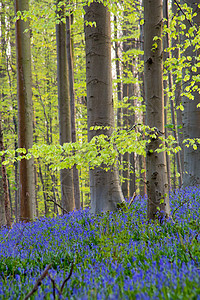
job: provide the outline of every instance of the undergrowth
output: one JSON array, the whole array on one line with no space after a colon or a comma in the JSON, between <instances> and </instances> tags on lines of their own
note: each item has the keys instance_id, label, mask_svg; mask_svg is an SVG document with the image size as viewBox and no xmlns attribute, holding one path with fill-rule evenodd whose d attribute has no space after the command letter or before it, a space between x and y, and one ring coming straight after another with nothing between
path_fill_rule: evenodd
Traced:
<instances>
[{"instance_id":1,"label":"undergrowth","mask_svg":"<svg viewBox=\"0 0 200 300\"><path fill-rule=\"evenodd\" d=\"M199 220L200 210L200 189L196 188L183 189L170 194L172 218L162 224L146 222L146 199L137 196L132 204L120 208L118 212L111 212L91 217L89 210L82 210L52 219L48 218L43 218L31 223L26 224L20 223L14 224L11 230L4 228L0 230L0 299L118 299L195 299L200 299L200 224Z\"/></svg>"}]
</instances>

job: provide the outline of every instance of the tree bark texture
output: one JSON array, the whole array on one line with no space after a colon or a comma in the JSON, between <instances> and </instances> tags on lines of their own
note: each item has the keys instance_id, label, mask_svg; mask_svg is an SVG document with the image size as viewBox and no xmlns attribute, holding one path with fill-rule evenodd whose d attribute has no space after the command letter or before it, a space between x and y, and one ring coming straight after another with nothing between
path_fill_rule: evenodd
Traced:
<instances>
[{"instance_id":1,"label":"tree bark texture","mask_svg":"<svg viewBox=\"0 0 200 300\"><path fill-rule=\"evenodd\" d=\"M189 99L184 95L182 96L182 100L184 108L183 115L183 129L184 139L191 139L200 137L200 108L196 106L200 103L200 95L198 90L194 91L190 93L194 96L194 100ZM190 186L200 185L200 145L198 145L195 151L192 146L184 148L184 164L183 187ZM196 30L199 30L200 24L200 9L198 6L198 1L194 0L187 1L187 5L192 8L193 12L197 14L192 20L193 24L196 28ZM184 56L188 57L188 56L192 57L191 67L195 64L195 57L198 57L200 54L200 49L196 50L192 44L185 50ZM188 83L187 81L188 86L195 76L199 74L200 68L198 68L196 72L190 70L190 78ZM187 33L191 26L190 22L185 18L184 23L186 27L185 33L186 33ZM181 37L181 42L184 44L188 38L184 33ZM195 83L198 87L200 90L200 82ZM183 78L185 75L185 70L183 70ZM194 32L197 34L197 31Z\"/></svg>"},{"instance_id":2,"label":"tree bark texture","mask_svg":"<svg viewBox=\"0 0 200 300\"><path fill-rule=\"evenodd\" d=\"M3 164L2 166L3 161L3 157L2 155L0 169L1 170L0 175L0 229L2 226L6 226L6 218L5 201L5 196L6 196L4 192L5 191L4 184L4 178L5 180L3 173ZM0 121L0 151L3 151L3 135L1 127L1 119Z\"/></svg>"},{"instance_id":3,"label":"tree bark texture","mask_svg":"<svg viewBox=\"0 0 200 300\"><path fill-rule=\"evenodd\" d=\"M181 147L180 156L182 172L182 180L183 182L184 164L184 150L183 139L184 141L183 133L183 129L182 112L180 109L176 109L176 115L178 131L178 140L179 144ZM179 107L182 102L181 91L181 81L178 81L177 83L177 75L173 75L173 82L175 86L175 107ZM177 35L178 33L177 39L172 39L172 46L174 50L172 52L172 56L178 60L180 57L180 49L178 45L180 42L180 35L179 33L180 29L178 23L176 26ZM174 0L172 2L172 11L173 15L177 15L176 14L179 16L181 12L177 9L177 6Z\"/></svg>"},{"instance_id":4,"label":"tree bark texture","mask_svg":"<svg viewBox=\"0 0 200 300\"><path fill-rule=\"evenodd\" d=\"M62 5L58 10L58 14L60 18L60 22L59 24L56 24L56 32L57 54L57 69L58 91L58 100L59 118L59 122L60 144L63 145L65 143L71 142L71 125L70 102L69 88L68 67L67 61L66 38L66 26L61 20L65 15L64 7ZM61 200L62 206L67 212L72 211L75 207L74 199L73 180L73 173L72 169L64 169L60 171L61 191ZM58 4L61 1L57 1Z\"/></svg>"},{"instance_id":5,"label":"tree bark texture","mask_svg":"<svg viewBox=\"0 0 200 300\"><path fill-rule=\"evenodd\" d=\"M162 31L163 13L162 0L146 0L144 3L144 79L146 103L146 124L152 128L155 127L153 131L155 134L155 138L151 138L151 142L147 146L146 164L147 172L147 193L148 197L147 210L147 219L155 219L157 214L167 217L170 213L168 193L168 186L166 166L166 158L164 152L158 153L155 151L161 143L158 137L160 133L164 133L164 106L163 83L162 51L162 44L161 37ZM161 38L157 40L157 47L153 48L154 43L153 39L156 36Z\"/></svg>"},{"instance_id":6,"label":"tree bark texture","mask_svg":"<svg viewBox=\"0 0 200 300\"><path fill-rule=\"evenodd\" d=\"M146 160L144 156L141 156L137 159L139 159L139 163L140 180L139 185L140 195L143 196L147 194L146 179ZM145 105L145 97L144 78L144 72L143 72L139 74L139 80L141 81L140 88L140 95L141 95L143 99L141 104L144 105ZM140 41L143 41L144 39L144 24L140 25ZM146 116L146 112L145 110L142 114L142 118L143 124L145 124ZM142 42L140 42L140 50L144 51L144 43ZM144 60L144 55L140 55L140 59L143 60ZM145 172L142 172L142 170L145 170ZM142 0L142 4L143 6L143 2ZM145 138L144 134L143 137L144 138Z\"/></svg>"},{"instance_id":7,"label":"tree bark texture","mask_svg":"<svg viewBox=\"0 0 200 300\"><path fill-rule=\"evenodd\" d=\"M114 124L114 114L112 94L112 83L111 60L111 39L110 14L107 8L101 3L94 2L85 8L85 21L96 22L96 26L85 26L86 54L86 70L87 92L87 103L88 125L88 139L89 141L96 135L104 134L110 137ZM117 209L117 203L120 203L124 200L119 181L118 169L114 168L106 172L101 166L94 169L90 169L89 173L90 179L91 203L91 211L93 214L107 211L113 211ZM109 126L109 130L102 129L98 130L91 130L91 126Z\"/></svg>"},{"instance_id":8,"label":"tree bark texture","mask_svg":"<svg viewBox=\"0 0 200 300\"><path fill-rule=\"evenodd\" d=\"M178 144L179 144L176 119L175 113L174 102L171 96L169 97L170 103L171 115L171 119L173 127L173 129L172 133L174 137ZM182 172L181 159L180 152L178 152L175 154L176 164L177 170L179 174L178 180L179 184L179 188L181 188L182 184ZM169 17L168 0L164 0L163 3L163 9L164 17L166 20L168 29L170 27L169 24ZM173 87L173 78L171 70L168 70L168 80L169 90L172 91ZM169 33L166 33L163 39L164 41L164 49L168 48L170 43L170 38ZM171 53L169 52L164 52L164 61L171 57ZM175 172L176 174L176 170L175 168Z\"/></svg>"},{"instance_id":9,"label":"tree bark texture","mask_svg":"<svg viewBox=\"0 0 200 300\"><path fill-rule=\"evenodd\" d=\"M29 22L21 19L16 20L16 41L17 63L17 81L18 103L18 144L19 148L24 148L27 150L32 147L33 143L33 116L32 93L31 57L30 40ZM35 199L35 189L34 166L34 160L32 159L28 160L22 159L19 164L19 184L20 202L21 200L20 209L20 220L26 222L34 219L36 214ZM15 0L15 14L18 11L29 11L29 0Z\"/></svg>"},{"instance_id":10,"label":"tree bark texture","mask_svg":"<svg viewBox=\"0 0 200 300\"><path fill-rule=\"evenodd\" d=\"M117 18L118 17L114 16L114 36L115 40L116 40L114 45L115 49L115 60L116 76L117 80L120 80L121 72L121 66L119 56L119 52L120 44L117 40L118 36L118 31L117 26L118 28ZM120 107L122 102L122 83L118 81L117 84L117 88L118 106L119 106L117 109L117 127L121 129L122 127L122 108ZM119 161L120 166L122 162L122 156L120 153L118 159ZM122 171L119 171L119 175L122 175Z\"/></svg>"},{"instance_id":11,"label":"tree bark texture","mask_svg":"<svg viewBox=\"0 0 200 300\"><path fill-rule=\"evenodd\" d=\"M68 61L69 77L70 98L71 118L71 127L72 143L76 142L76 120L75 115L76 117L75 102L74 79L74 74L73 57L72 52L71 31L71 25L72 15L66 17L67 43L67 57ZM78 211L81 207L80 202L80 196L79 177L79 173L77 168L75 164L73 167L73 180L74 190L75 206Z\"/></svg>"}]
</instances>

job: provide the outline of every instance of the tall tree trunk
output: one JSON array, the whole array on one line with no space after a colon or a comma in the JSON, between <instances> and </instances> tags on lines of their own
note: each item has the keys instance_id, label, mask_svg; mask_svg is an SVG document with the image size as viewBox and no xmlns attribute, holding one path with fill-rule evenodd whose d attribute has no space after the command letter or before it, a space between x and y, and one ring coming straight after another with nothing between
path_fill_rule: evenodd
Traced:
<instances>
[{"instance_id":1,"label":"tall tree trunk","mask_svg":"<svg viewBox=\"0 0 200 300\"><path fill-rule=\"evenodd\" d=\"M164 132L164 106L163 83L162 51L162 40L161 42L163 15L162 0L145 0L144 3L144 74L145 86L146 108L146 121L148 126L156 128L152 131L156 134L151 140L147 147L146 165L147 169L147 193L148 197L147 214L147 219L155 219L158 214L165 217L169 216L170 210L169 206L168 187L165 152L157 153L156 150L160 146L161 142L159 138L159 134ZM159 39L157 41L157 47L153 50L153 44L155 43L153 39L156 35Z\"/></svg>"},{"instance_id":2,"label":"tall tree trunk","mask_svg":"<svg viewBox=\"0 0 200 300\"><path fill-rule=\"evenodd\" d=\"M5 157L6 156L2 155L0 161L0 227L2 226L6 226L6 224L9 228L11 225L11 219L9 201L8 185L6 169L5 165L3 165L4 159L5 161ZM1 33L0 43L1 47L0 66L1 66L0 73L0 82L2 89L1 88L0 100L2 104L5 100L5 95L3 87L4 87L6 80L6 47L7 49L6 42L6 29L5 18L6 20L5 4L1 2L0 3L0 19L1 27L0 25ZM0 151L4 151L2 121L1 110L0 113ZM8 211L9 213L9 219L8 216ZM10 220L10 225L9 223Z\"/></svg>"},{"instance_id":3,"label":"tall tree trunk","mask_svg":"<svg viewBox=\"0 0 200 300\"><path fill-rule=\"evenodd\" d=\"M3 183L2 172L1 170L0 179L0 229L2 226L6 226L6 220L5 205L4 196Z\"/></svg>"},{"instance_id":4,"label":"tall tree trunk","mask_svg":"<svg viewBox=\"0 0 200 300\"><path fill-rule=\"evenodd\" d=\"M76 142L76 120L75 101L74 80L74 76L73 57L72 53L71 32L71 23L72 15L70 15L66 17L66 21L67 39L67 53L69 72L69 83L70 93L71 121L71 125L72 143ZM80 208L80 198L79 177L79 173L77 168L75 164L73 167L73 178L74 190L75 206L78 211Z\"/></svg>"},{"instance_id":5,"label":"tall tree trunk","mask_svg":"<svg viewBox=\"0 0 200 300\"><path fill-rule=\"evenodd\" d=\"M96 135L102 134L111 135L114 124L114 114L112 94L112 83L111 60L111 39L110 14L107 8L101 3L94 2L85 8L85 20L91 22L96 22L96 26L85 26L86 54L86 72L87 94L88 129L88 139L89 141ZM98 213L108 211L113 211L117 209L117 203L120 203L124 200L119 181L119 177L117 169L113 167L113 169L106 172L102 166L90 170L91 211L93 213ZM107 126L111 129L90 130L91 126Z\"/></svg>"},{"instance_id":6,"label":"tall tree trunk","mask_svg":"<svg viewBox=\"0 0 200 300\"><path fill-rule=\"evenodd\" d=\"M33 117L32 94L31 56L29 22L21 19L16 20L16 41L17 63L17 74L18 108L18 144L19 148L24 148L27 150L32 147L33 143ZM22 159L19 164L20 202L21 200L20 211L20 220L26 222L34 219L36 214L35 197L35 189L34 166L34 160L32 159L28 160ZM29 0L15 0L15 14L19 11L23 12L29 10Z\"/></svg>"},{"instance_id":7,"label":"tall tree trunk","mask_svg":"<svg viewBox=\"0 0 200 300\"><path fill-rule=\"evenodd\" d=\"M129 179L130 175L129 171L130 165L130 155L127 151L122 157L123 169L122 176L123 174L122 190L124 197L128 199L130 195L129 194ZM125 130L128 130L129 126L128 113L128 107L124 107L126 108L123 108L123 126ZM129 98L129 84L125 83L123 83L123 98ZM129 48L124 41L123 46L123 51L125 52L129 49L126 49L126 47ZM127 69L129 67L127 66L126 66ZM129 101L127 100L126 100L127 102ZM125 68L125 64L124 67Z\"/></svg>"},{"instance_id":8,"label":"tall tree trunk","mask_svg":"<svg viewBox=\"0 0 200 300\"><path fill-rule=\"evenodd\" d=\"M122 110L121 106L122 100L122 85L120 77L121 75L120 65L119 52L119 42L117 41L118 35L117 36L118 30L117 18L114 14L114 32L115 44L114 43L115 50L115 57L116 77L118 81L117 82L117 96L118 100L117 117L117 127L121 129L122 129ZM122 162L122 156L120 153L118 159L119 161L120 166ZM122 171L119 171L119 175L122 175Z\"/></svg>"},{"instance_id":9,"label":"tall tree trunk","mask_svg":"<svg viewBox=\"0 0 200 300\"><path fill-rule=\"evenodd\" d=\"M176 122L175 111L174 106L174 102L171 96L170 95L170 100L171 118L173 126L173 132L172 132L174 137L178 144L178 136ZM176 161L175 168L177 165L177 170L179 174L178 180L179 182L179 188L181 188L182 184L182 170L181 161L180 152L177 152L175 155L175 163ZM164 18L165 18L167 22L167 26L169 29L169 19L168 4L168 0L164 0L163 5L164 3L164 10L163 8L164 14ZM173 79L171 70L168 70L168 78L169 90L172 91L173 87ZM168 48L170 39L169 33L166 33L165 37L164 38L164 49ZM165 58L165 60L172 57L170 52L164 52L165 54L164 60ZM175 175L176 173L176 167L175 169Z\"/></svg>"},{"instance_id":10,"label":"tall tree trunk","mask_svg":"<svg viewBox=\"0 0 200 300\"><path fill-rule=\"evenodd\" d=\"M183 95L182 98L184 108L183 115L183 129L184 139L191 139L200 137L200 107L197 108L197 106L200 102L200 94L198 90L190 92L194 96L194 100L189 99L186 95ZM184 167L183 186L189 186L200 185L200 167L199 169L200 161L200 145L198 145L195 151L192 146L184 148ZM195 34L197 34L197 30L199 30L200 24L200 8L196 0L188 0L187 4L196 14L192 21L196 29ZM198 57L200 54L200 49L196 50L190 41L190 46L185 50L184 57L192 57L191 69L195 61L195 57ZM186 34L190 28L192 26L186 17L184 23L186 26L185 34L181 36L182 41L180 41L184 44L188 38ZM199 67L196 72L190 70L190 78L186 85L189 85L193 79L193 76L198 76L200 69ZM196 82L195 84L200 88L200 83ZM185 75L185 70L183 70L183 78Z\"/></svg>"},{"instance_id":11,"label":"tall tree trunk","mask_svg":"<svg viewBox=\"0 0 200 300\"><path fill-rule=\"evenodd\" d=\"M5 166L3 166L4 156L5 155L1 156L0 169L1 170L0 175L0 227L8 225L6 218L7 215L6 210L6 205L4 205L9 203L7 188L6 186L7 180L6 176L5 178L6 173L5 170ZM0 115L0 151L2 151L4 150L3 141L3 132L1 126L1 113ZM5 202L6 200L6 204Z\"/></svg>"},{"instance_id":12,"label":"tall tree trunk","mask_svg":"<svg viewBox=\"0 0 200 300\"><path fill-rule=\"evenodd\" d=\"M140 156L139 159L139 164L140 180L139 185L140 195L143 196L147 194L146 179L146 160L144 156ZM140 85L140 95L141 95L143 99L141 104L144 106L145 106L145 97L144 78L144 72L143 72L139 74L139 78L142 83ZM140 25L140 50L144 51L144 42L143 44L144 38L144 24ZM142 114L142 123L145 124L146 115L146 111L143 111ZM140 55L140 59L143 60L144 60L144 55ZM145 139L145 137L143 134L143 138ZM143 0L142 1L142 6L143 4Z\"/></svg>"},{"instance_id":13,"label":"tall tree trunk","mask_svg":"<svg viewBox=\"0 0 200 300\"><path fill-rule=\"evenodd\" d=\"M178 140L179 144L181 147L180 156L182 172L182 180L183 182L184 164L184 158L183 131L182 111L180 109L176 109L177 126L178 128L177 133L178 131ZM179 107L182 101L181 92L181 81L177 79L177 75L173 75L173 83L175 87L175 107ZM176 58L178 61L180 58L180 50L179 46L178 46L180 42L179 26L177 23L176 28L177 33L177 37L176 39L172 39L172 46L174 50L172 52L172 57ZM172 11L173 15L179 14L178 15L179 17L180 13L177 9L177 5L176 5L174 0L172 2Z\"/></svg>"},{"instance_id":14,"label":"tall tree trunk","mask_svg":"<svg viewBox=\"0 0 200 300\"><path fill-rule=\"evenodd\" d=\"M67 61L66 40L66 28L65 24L62 20L62 18L65 18L65 11L64 6L60 6L58 10L58 13L60 20L59 24L56 24L56 32L57 54L57 69L58 91L58 98L59 120L60 144L63 145L64 143L71 142L71 125L70 102L69 88L68 67ZM73 178L73 174L72 169L64 169L60 171L61 191L61 200L62 206L65 210L69 212L74 210L75 205L74 201ZM62 1L57 1L58 7L60 2L62 5Z\"/></svg>"}]
</instances>

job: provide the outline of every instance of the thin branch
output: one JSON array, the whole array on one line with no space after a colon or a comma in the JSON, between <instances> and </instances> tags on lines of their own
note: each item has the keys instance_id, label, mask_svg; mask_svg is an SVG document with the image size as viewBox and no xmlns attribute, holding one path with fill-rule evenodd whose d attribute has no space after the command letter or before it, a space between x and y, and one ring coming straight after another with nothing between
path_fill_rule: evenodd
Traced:
<instances>
[{"instance_id":1,"label":"thin branch","mask_svg":"<svg viewBox=\"0 0 200 300\"><path fill-rule=\"evenodd\" d=\"M173 219L174 216L176 211L186 203L191 200L189 199L188 199L184 201L173 211L173 213L171 217Z\"/></svg>"},{"instance_id":2,"label":"thin branch","mask_svg":"<svg viewBox=\"0 0 200 300\"><path fill-rule=\"evenodd\" d=\"M55 300L56 298L55 290L56 291L57 290L61 298L63 299L63 297L62 293L57 286L54 279L52 278L50 274L48 276L50 279L52 283L53 287L53 296Z\"/></svg>"},{"instance_id":3,"label":"thin branch","mask_svg":"<svg viewBox=\"0 0 200 300\"><path fill-rule=\"evenodd\" d=\"M66 213L70 213L59 204L54 200L52 199L48 199L45 201L52 202L55 204L60 208L61 208L62 211Z\"/></svg>"},{"instance_id":4,"label":"thin branch","mask_svg":"<svg viewBox=\"0 0 200 300\"><path fill-rule=\"evenodd\" d=\"M42 274L37 280L32 290L27 294L23 300L27 300L29 298L37 291L39 286L41 285L42 281L48 274L48 272L52 264L49 264L45 269Z\"/></svg>"},{"instance_id":5,"label":"thin branch","mask_svg":"<svg viewBox=\"0 0 200 300\"><path fill-rule=\"evenodd\" d=\"M175 2L179 9L184 15L186 19L192 27L193 27L193 26L192 22L188 19L185 13L178 2L176 1L178 0L174 0L174 2Z\"/></svg>"},{"instance_id":6,"label":"thin branch","mask_svg":"<svg viewBox=\"0 0 200 300\"><path fill-rule=\"evenodd\" d=\"M135 191L129 203L128 207L130 207L135 199L136 198L136 194Z\"/></svg>"},{"instance_id":7,"label":"thin branch","mask_svg":"<svg viewBox=\"0 0 200 300\"><path fill-rule=\"evenodd\" d=\"M199 264L198 263L194 258L192 255L190 250L188 249L187 249L189 256L193 262L194 262L195 266L199 268Z\"/></svg>"},{"instance_id":8,"label":"thin branch","mask_svg":"<svg viewBox=\"0 0 200 300\"><path fill-rule=\"evenodd\" d=\"M72 262L70 271L68 276L63 282L61 288L61 294L62 292L64 287L66 283L70 278L72 274L73 270L73 266L74 266L73 262Z\"/></svg>"}]
</instances>

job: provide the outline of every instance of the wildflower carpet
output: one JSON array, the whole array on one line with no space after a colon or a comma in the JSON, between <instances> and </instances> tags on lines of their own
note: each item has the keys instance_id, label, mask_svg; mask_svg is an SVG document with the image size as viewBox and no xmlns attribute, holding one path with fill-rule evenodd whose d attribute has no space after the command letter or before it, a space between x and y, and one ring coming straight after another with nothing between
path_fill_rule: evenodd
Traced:
<instances>
[{"instance_id":1,"label":"wildflower carpet","mask_svg":"<svg viewBox=\"0 0 200 300\"><path fill-rule=\"evenodd\" d=\"M128 299L200 299L200 188L188 188L170 194L172 218L162 224L152 223L148 224L146 220L146 199L138 196L131 205L127 206L115 213L108 213L96 216L91 216L88 210L82 210L55 218L43 218L31 223L26 224L20 223L14 224L11 230L4 228L0 229L0 299Z\"/></svg>"}]
</instances>

